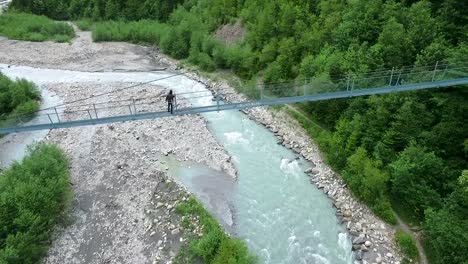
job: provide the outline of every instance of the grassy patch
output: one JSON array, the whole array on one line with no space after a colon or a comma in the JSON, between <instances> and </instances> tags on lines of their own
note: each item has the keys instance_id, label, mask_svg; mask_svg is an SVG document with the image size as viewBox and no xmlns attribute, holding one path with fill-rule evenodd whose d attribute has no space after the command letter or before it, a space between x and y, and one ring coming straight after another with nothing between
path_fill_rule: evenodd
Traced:
<instances>
[{"instance_id":1,"label":"grassy patch","mask_svg":"<svg viewBox=\"0 0 468 264\"><path fill-rule=\"evenodd\" d=\"M63 22L55 22L44 16L40 16L22 13L6 13L1 15L0 16L0 34L11 39L23 40L39 42L50 40L58 42L69 42L74 36L74 31L71 26Z\"/></svg>"},{"instance_id":2,"label":"grassy patch","mask_svg":"<svg viewBox=\"0 0 468 264\"><path fill-rule=\"evenodd\" d=\"M189 237L186 245L182 247L175 260L175 263L193 263L200 259L205 263L221 264L228 263L247 264L256 262L256 258L249 252L245 244L240 240L228 237L216 221L203 207L196 199L191 198L187 201L179 203L176 207L176 212L183 216L183 222L184 226L192 224L185 220L189 217L199 219L202 229L203 234L201 237L195 236Z\"/></svg>"},{"instance_id":3,"label":"grassy patch","mask_svg":"<svg viewBox=\"0 0 468 264\"><path fill-rule=\"evenodd\" d=\"M56 224L63 222L64 211L70 206L71 194L69 183L68 163L63 152L54 145L38 145L30 149L29 154L19 163L15 163L8 169L0 173L0 263L39 263L46 252L51 240L51 235Z\"/></svg>"},{"instance_id":4,"label":"grassy patch","mask_svg":"<svg viewBox=\"0 0 468 264\"><path fill-rule=\"evenodd\" d=\"M89 31L91 30L94 23L92 20L88 19L82 19L75 22L75 23L79 29L85 31Z\"/></svg>"},{"instance_id":5,"label":"grassy patch","mask_svg":"<svg viewBox=\"0 0 468 264\"><path fill-rule=\"evenodd\" d=\"M395 235L395 239L398 246L401 251L405 255L406 261L406 262L415 261L418 259L418 252L417 248L413 239L410 235L406 233L401 231L397 231Z\"/></svg>"},{"instance_id":6,"label":"grassy patch","mask_svg":"<svg viewBox=\"0 0 468 264\"><path fill-rule=\"evenodd\" d=\"M168 26L155 21L147 20L143 20L135 22L123 22L111 21L96 23L92 29L92 37L94 41L126 41L136 43L148 43L152 44L159 43L168 28Z\"/></svg>"}]
</instances>

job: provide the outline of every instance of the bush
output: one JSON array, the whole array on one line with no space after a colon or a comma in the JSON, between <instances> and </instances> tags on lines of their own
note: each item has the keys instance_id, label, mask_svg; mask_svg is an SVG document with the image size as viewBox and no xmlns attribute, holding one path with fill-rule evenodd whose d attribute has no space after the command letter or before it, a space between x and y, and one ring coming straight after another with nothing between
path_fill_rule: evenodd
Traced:
<instances>
[{"instance_id":1,"label":"bush","mask_svg":"<svg viewBox=\"0 0 468 264\"><path fill-rule=\"evenodd\" d=\"M215 264L226 264L224 263L233 264L237 263L240 264L246 264L251 263L251 259L249 257L249 253L247 249L243 243L239 240L229 239L223 239L219 247L218 252L215 257L212 263Z\"/></svg>"},{"instance_id":2,"label":"bush","mask_svg":"<svg viewBox=\"0 0 468 264\"><path fill-rule=\"evenodd\" d=\"M347 164L345 169L343 172L343 178L348 184L351 190L360 198L366 202L370 203L375 202L378 198L382 197L386 189L386 183L388 180L388 175L380 169L381 163L368 157L364 148L361 147L357 149L355 153L348 158Z\"/></svg>"},{"instance_id":3,"label":"bush","mask_svg":"<svg viewBox=\"0 0 468 264\"><path fill-rule=\"evenodd\" d=\"M69 41L69 37L65 35L55 35L54 37L54 41L60 43L68 42Z\"/></svg>"},{"instance_id":4,"label":"bush","mask_svg":"<svg viewBox=\"0 0 468 264\"><path fill-rule=\"evenodd\" d=\"M394 225L398 224L394 213L392 209L390 201L385 197L381 197L383 198L378 199L374 202L373 203L371 207L372 211L379 217L386 222L390 224Z\"/></svg>"},{"instance_id":5,"label":"bush","mask_svg":"<svg viewBox=\"0 0 468 264\"><path fill-rule=\"evenodd\" d=\"M37 145L29 150L28 154L20 163L16 162L11 167L0 174L0 263L38 263L47 250L54 226L61 222L64 210L70 206L71 198L71 193L69 184L68 163L63 152L54 145Z\"/></svg>"},{"instance_id":6,"label":"bush","mask_svg":"<svg viewBox=\"0 0 468 264\"><path fill-rule=\"evenodd\" d=\"M61 42L66 42L71 40L75 35L72 27L66 23L60 22L55 22L45 17L22 13L6 13L0 16L0 35L13 39L42 42L41 41L49 40Z\"/></svg>"},{"instance_id":7,"label":"bush","mask_svg":"<svg viewBox=\"0 0 468 264\"><path fill-rule=\"evenodd\" d=\"M39 92L34 84L23 79L13 81L4 75L0 74L0 121L17 115L21 115L26 114L26 118L36 111L39 107L40 96Z\"/></svg>"},{"instance_id":8,"label":"bush","mask_svg":"<svg viewBox=\"0 0 468 264\"><path fill-rule=\"evenodd\" d=\"M162 36L166 35L168 31L168 26L155 21L145 20L140 20L142 21L128 23L124 22L109 21L105 22L96 23L92 30L92 36L94 41L127 41L135 43L140 43L159 44L161 40Z\"/></svg>"},{"instance_id":9,"label":"bush","mask_svg":"<svg viewBox=\"0 0 468 264\"><path fill-rule=\"evenodd\" d=\"M236 74L243 78L247 79L251 78L253 73L255 70L255 59L254 54L249 46L244 46L237 44L233 45L233 46L226 48L226 52L225 54L227 62L230 68L232 68Z\"/></svg>"},{"instance_id":10,"label":"bush","mask_svg":"<svg viewBox=\"0 0 468 264\"><path fill-rule=\"evenodd\" d=\"M467 213L462 211L466 209L451 205L455 208L460 210L455 213L450 211L449 208L438 210L427 209L425 212L426 219L424 225L424 231L425 241L435 264L453 263L454 264L465 264L468 257L468 230Z\"/></svg>"},{"instance_id":11,"label":"bush","mask_svg":"<svg viewBox=\"0 0 468 264\"><path fill-rule=\"evenodd\" d=\"M412 237L408 234L401 231L397 231L395 234L395 239L398 246L405 256L411 260L415 261L418 257L418 250Z\"/></svg>"},{"instance_id":12,"label":"bush","mask_svg":"<svg viewBox=\"0 0 468 264\"><path fill-rule=\"evenodd\" d=\"M255 257L249 253L247 248L241 240L229 238L211 215L204 209L202 205L193 198L192 198L187 201L179 203L175 209L177 213L185 217L189 215L199 217L203 232L203 236L199 238L190 237L188 241L188 247L182 248L179 252L174 263L186 262L193 263L195 258L201 258L205 263L222 264L220 263L239 264L247 264L255 262Z\"/></svg>"},{"instance_id":13,"label":"bush","mask_svg":"<svg viewBox=\"0 0 468 264\"><path fill-rule=\"evenodd\" d=\"M91 28L93 25L93 21L89 19L82 19L75 22L75 23L80 30L87 31L91 30Z\"/></svg>"},{"instance_id":14,"label":"bush","mask_svg":"<svg viewBox=\"0 0 468 264\"><path fill-rule=\"evenodd\" d=\"M374 213L390 224L396 224L396 220L386 193L386 188L389 177L388 174L381 170L381 162L369 158L364 148L359 147L354 154L348 158L346 167L342 174L344 179L353 193L359 198L368 204L372 209Z\"/></svg>"}]
</instances>

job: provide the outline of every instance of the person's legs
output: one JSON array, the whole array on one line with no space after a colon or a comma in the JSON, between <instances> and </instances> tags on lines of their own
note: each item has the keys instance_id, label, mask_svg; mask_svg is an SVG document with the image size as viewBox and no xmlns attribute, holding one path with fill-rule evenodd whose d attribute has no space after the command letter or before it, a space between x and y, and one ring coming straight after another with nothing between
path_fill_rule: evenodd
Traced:
<instances>
[{"instance_id":1,"label":"person's legs","mask_svg":"<svg viewBox=\"0 0 468 264\"><path fill-rule=\"evenodd\" d=\"M171 114L173 114L173 104L171 103L169 103L170 111Z\"/></svg>"}]
</instances>

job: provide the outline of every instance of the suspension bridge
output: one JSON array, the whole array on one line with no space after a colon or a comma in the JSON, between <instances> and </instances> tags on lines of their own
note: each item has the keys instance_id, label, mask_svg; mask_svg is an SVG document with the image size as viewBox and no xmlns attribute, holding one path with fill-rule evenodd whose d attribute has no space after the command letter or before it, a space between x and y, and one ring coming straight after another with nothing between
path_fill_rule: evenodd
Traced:
<instances>
[{"instance_id":1,"label":"suspension bridge","mask_svg":"<svg viewBox=\"0 0 468 264\"><path fill-rule=\"evenodd\" d=\"M315 79L297 80L286 82L263 84L246 87L239 89L250 99L237 101L230 97L231 92L221 89L212 91L206 90L195 91L177 94L178 101L172 114L164 110L155 108L155 100L164 100L160 98L131 98L123 100L98 103L82 103L91 100L95 97L86 98L25 114L0 118L0 134L49 129L66 128L129 121L152 119L168 117L175 115L187 115L230 110L238 110L255 107L317 101L342 98L383 94L397 92L410 91L466 85L468 84L468 64L436 64L435 66L407 67L396 69L369 72L365 74L342 76L338 78L331 77L326 80ZM27 122L33 118L36 122ZM176 74L165 78L181 75Z\"/></svg>"}]
</instances>

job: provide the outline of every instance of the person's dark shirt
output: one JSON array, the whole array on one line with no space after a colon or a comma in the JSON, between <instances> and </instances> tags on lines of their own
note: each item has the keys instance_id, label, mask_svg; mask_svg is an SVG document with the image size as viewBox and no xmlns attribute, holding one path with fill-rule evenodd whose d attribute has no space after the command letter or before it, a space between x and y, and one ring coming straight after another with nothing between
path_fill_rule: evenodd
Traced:
<instances>
[{"instance_id":1,"label":"person's dark shirt","mask_svg":"<svg viewBox=\"0 0 468 264\"><path fill-rule=\"evenodd\" d=\"M174 98L175 98L175 95L173 94L168 94L166 97L166 101L170 103L172 103Z\"/></svg>"}]
</instances>

